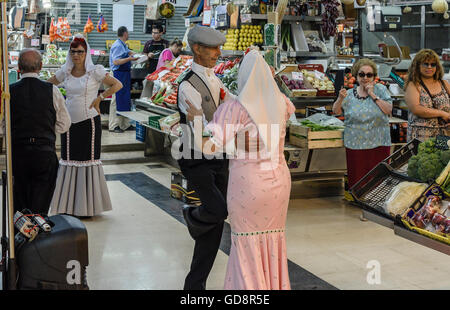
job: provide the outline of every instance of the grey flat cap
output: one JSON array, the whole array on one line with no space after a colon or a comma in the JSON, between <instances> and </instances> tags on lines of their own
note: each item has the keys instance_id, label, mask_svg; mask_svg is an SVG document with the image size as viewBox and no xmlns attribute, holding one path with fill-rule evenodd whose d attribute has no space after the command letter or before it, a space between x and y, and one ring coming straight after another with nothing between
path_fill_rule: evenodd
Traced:
<instances>
[{"instance_id":1,"label":"grey flat cap","mask_svg":"<svg viewBox=\"0 0 450 310\"><path fill-rule=\"evenodd\" d=\"M209 27L196 25L189 31L188 36L188 41L189 45L196 44L200 44L205 46L214 47L222 45L226 42L226 37L221 32Z\"/></svg>"}]
</instances>

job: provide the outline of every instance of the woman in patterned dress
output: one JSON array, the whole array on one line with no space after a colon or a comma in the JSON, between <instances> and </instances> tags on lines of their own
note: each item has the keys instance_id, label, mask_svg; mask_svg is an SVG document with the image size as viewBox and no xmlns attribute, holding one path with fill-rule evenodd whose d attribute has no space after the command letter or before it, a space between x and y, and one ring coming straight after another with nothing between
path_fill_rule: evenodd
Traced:
<instances>
[{"instance_id":1,"label":"woman in patterned dress","mask_svg":"<svg viewBox=\"0 0 450 310\"><path fill-rule=\"evenodd\" d=\"M405 88L406 93L405 98L409 108L408 123L408 130L407 139L410 141L415 138L423 141L441 134L446 134L447 125L450 120L450 84L442 79L444 72L438 56L433 50L427 49L423 49L417 53L412 62L408 72L408 79Z\"/></svg>"},{"instance_id":2,"label":"woman in patterned dress","mask_svg":"<svg viewBox=\"0 0 450 310\"><path fill-rule=\"evenodd\" d=\"M286 250L285 225L291 185L290 173L283 155L286 121L295 110L293 104L280 92L269 67L259 52L252 50L244 57L239 69L238 80L238 95L236 99L230 99L219 106L212 120L204 130L211 132L211 138L203 138L203 150L205 154L220 153L231 144L235 146L234 156L230 159L227 203L232 239L230 254L226 274L224 289L247 290L290 290ZM190 105L188 112L188 119L192 120L196 115L200 116L204 113Z\"/></svg>"},{"instance_id":3,"label":"woman in patterned dress","mask_svg":"<svg viewBox=\"0 0 450 310\"><path fill-rule=\"evenodd\" d=\"M343 138L346 151L348 182L350 188L355 184L366 174L380 162L389 156L391 143L390 130L388 117L391 113L392 109L392 100L385 86L380 84L375 84L374 80L377 75L377 67L375 63L368 59L361 59L352 66L352 74L357 77L358 86L348 91L341 89L337 100L333 105L333 113L337 115L343 114L345 118L344 123L344 134Z\"/></svg>"},{"instance_id":4,"label":"woman in patterned dress","mask_svg":"<svg viewBox=\"0 0 450 310\"><path fill-rule=\"evenodd\" d=\"M91 217L112 209L110 198L100 158L101 148L101 124L99 106L102 98L110 96L122 88L121 82L109 75L101 65L94 65L91 58L89 46L82 35L76 35L70 45L70 49L64 66L59 70L48 81L56 85L63 83L67 94L66 104L71 118L72 124L68 132L61 135L61 157L55 189L50 207L50 214L62 213L82 217ZM97 94L102 83L110 87L100 95Z\"/></svg>"}]
</instances>

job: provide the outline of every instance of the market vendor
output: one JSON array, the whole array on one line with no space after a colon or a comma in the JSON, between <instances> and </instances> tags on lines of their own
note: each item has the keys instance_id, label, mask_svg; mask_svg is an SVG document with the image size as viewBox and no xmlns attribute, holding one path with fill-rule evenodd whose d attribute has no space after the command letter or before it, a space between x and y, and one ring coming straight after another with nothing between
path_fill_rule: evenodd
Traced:
<instances>
[{"instance_id":1,"label":"market vendor","mask_svg":"<svg viewBox=\"0 0 450 310\"><path fill-rule=\"evenodd\" d=\"M361 59L352 66L352 73L357 79L358 86L348 90L341 89L337 100L333 105L333 114L345 116L344 124L345 128L343 138L346 151L348 182L350 188L354 185L366 174L380 162L389 156L391 143L389 120L389 116L392 110L392 100L386 87L380 84L375 84L374 80L377 75L377 66L372 60L366 59Z\"/></svg>"},{"instance_id":2,"label":"market vendor","mask_svg":"<svg viewBox=\"0 0 450 310\"><path fill-rule=\"evenodd\" d=\"M187 156L178 160L181 171L200 198L202 205L197 207L184 206L183 213L189 232L195 241L195 246L190 271L185 280L184 289L191 290L204 290L206 286L206 281L210 272L219 248L224 224L227 214L226 196L228 180L228 159L207 159L202 154L194 153L193 139L189 139L192 135L193 129L188 123L186 117L189 102L197 108L205 111L204 122L210 121L217 108L230 94L213 71L218 59L221 55L220 46L224 44L226 40L222 33L210 27L196 26L188 32L188 43L194 55L193 62L191 69L184 77L180 84L178 93L177 102L180 113L180 123L183 130L182 147Z\"/></svg>"},{"instance_id":3,"label":"market vendor","mask_svg":"<svg viewBox=\"0 0 450 310\"><path fill-rule=\"evenodd\" d=\"M118 133L120 133L127 129L131 126L129 120L122 116L116 114L116 110L122 112L131 110L131 61L137 60L139 58L133 57L134 53L130 51L125 42L127 41L129 36L127 28L124 26L120 26L117 33L118 38L111 47L110 52L110 67L113 72L114 77L122 83L123 88L114 95L110 105L109 118L109 130Z\"/></svg>"},{"instance_id":4,"label":"market vendor","mask_svg":"<svg viewBox=\"0 0 450 310\"><path fill-rule=\"evenodd\" d=\"M152 40L147 41L144 46L143 53L147 55L149 59L148 62L148 72L153 73L157 68L158 63L160 54L167 48L169 47L169 41L162 38L163 34L163 27L160 25L154 25L152 28Z\"/></svg>"},{"instance_id":5,"label":"market vendor","mask_svg":"<svg viewBox=\"0 0 450 310\"><path fill-rule=\"evenodd\" d=\"M175 38L169 45L169 47L162 51L159 57L158 64L156 69L158 69L161 67L166 65L172 61L172 60L180 55L183 45L182 41L177 38Z\"/></svg>"},{"instance_id":6,"label":"market vendor","mask_svg":"<svg viewBox=\"0 0 450 310\"><path fill-rule=\"evenodd\" d=\"M424 141L440 134L449 135L447 130L450 119L450 84L443 79L444 72L438 56L432 49L423 49L417 53L412 62L408 72L408 76L405 88L405 99L409 109L407 138L408 142L415 138Z\"/></svg>"}]
</instances>

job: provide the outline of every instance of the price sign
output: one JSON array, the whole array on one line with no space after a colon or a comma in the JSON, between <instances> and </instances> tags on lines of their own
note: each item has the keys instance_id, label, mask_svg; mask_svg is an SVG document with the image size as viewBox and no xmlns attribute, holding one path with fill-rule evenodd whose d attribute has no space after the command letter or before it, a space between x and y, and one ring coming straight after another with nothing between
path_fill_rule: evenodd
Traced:
<instances>
[{"instance_id":1,"label":"price sign","mask_svg":"<svg viewBox=\"0 0 450 310\"><path fill-rule=\"evenodd\" d=\"M40 40L38 39L31 39L31 46L36 47L40 45Z\"/></svg>"},{"instance_id":2,"label":"price sign","mask_svg":"<svg viewBox=\"0 0 450 310\"><path fill-rule=\"evenodd\" d=\"M185 27L189 28L188 27L190 26L190 20L189 19L185 19Z\"/></svg>"},{"instance_id":3,"label":"price sign","mask_svg":"<svg viewBox=\"0 0 450 310\"><path fill-rule=\"evenodd\" d=\"M295 80L303 81L303 74L300 72L292 72L292 78Z\"/></svg>"},{"instance_id":4,"label":"price sign","mask_svg":"<svg viewBox=\"0 0 450 310\"><path fill-rule=\"evenodd\" d=\"M324 73L320 72L316 70L314 70L315 77L318 79L322 80L324 77L325 76Z\"/></svg>"},{"instance_id":5,"label":"price sign","mask_svg":"<svg viewBox=\"0 0 450 310\"><path fill-rule=\"evenodd\" d=\"M42 44L50 44L50 39L49 35L42 35Z\"/></svg>"},{"instance_id":6,"label":"price sign","mask_svg":"<svg viewBox=\"0 0 450 310\"><path fill-rule=\"evenodd\" d=\"M436 148L443 150L449 150L450 146L450 138L449 136L439 135L436 138L436 145L435 143Z\"/></svg>"}]
</instances>

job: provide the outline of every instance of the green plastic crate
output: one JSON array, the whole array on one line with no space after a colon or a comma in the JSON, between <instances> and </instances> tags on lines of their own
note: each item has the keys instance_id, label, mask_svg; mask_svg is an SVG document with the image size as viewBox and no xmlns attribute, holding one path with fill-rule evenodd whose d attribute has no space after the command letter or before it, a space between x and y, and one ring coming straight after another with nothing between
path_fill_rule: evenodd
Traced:
<instances>
[{"instance_id":1,"label":"green plastic crate","mask_svg":"<svg viewBox=\"0 0 450 310\"><path fill-rule=\"evenodd\" d=\"M149 116L149 122L148 120L149 126L150 126L155 128L161 130L159 122L159 119L163 118L163 116L159 116L159 115L157 116Z\"/></svg>"}]
</instances>

